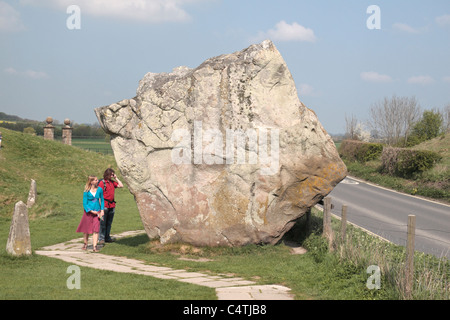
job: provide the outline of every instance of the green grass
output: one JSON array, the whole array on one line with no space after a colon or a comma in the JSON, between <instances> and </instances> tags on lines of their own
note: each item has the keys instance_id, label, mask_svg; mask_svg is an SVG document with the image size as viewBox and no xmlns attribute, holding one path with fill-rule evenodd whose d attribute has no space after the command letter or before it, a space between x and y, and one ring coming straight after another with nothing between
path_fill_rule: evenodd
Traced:
<instances>
[{"instance_id":1,"label":"green grass","mask_svg":"<svg viewBox=\"0 0 450 320\"><path fill-rule=\"evenodd\" d=\"M70 273L66 273L69 264L59 260L36 255L26 258L13 258L0 254L0 266L3 274L0 280L0 300L7 300L100 300L104 299L125 300L155 300L214 299L215 294L213 289L203 288L171 280L164 280L138 275L119 273L80 267L81 280L81 286L80 290L75 289L69 290L66 283Z\"/></svg>"},{"instance_id":2,"label":"green grass","mask_svg":"<svg viewBox=\"0 0 450 320\"><path fill-rule=\"evenodd\" d=\"M72 145L76 147L90 151L95 152L106 154L113 154L112 148L109 141L109 136L103 139L101 138L95 139L88 139L76 138L72 139Z\"/></svg>"},{"instance_id":3,"label":"green grass","mask_svg":"<svg viewBox=\"0 0 450 320\"><path fill-rule=\"evenodd\" d=\"M81 267L81 290L69 290L65 284L68 278L67 269L71 264L59 260L34 254L28 257L15 258L7 255L5 250L14 204L20 200L26 202L31 179L37 180L38 202L29 212L32 249L36 250L42 247L81 237L75 232L82 215L82 195L84 184L89 174L101 175L108 166L117 168L113 157L86 151L70 146L2 128L3 140L0 152L0 237L5 245L0 248L0 299L38 299L43 300L66 299L163 299L216 299L214 289L168 280L163 280L150 277L104 271ZM102 253L139 259L150 263L169 267L215 274L228 274L251 280L261 284L280 284L291 288L296 299L397 299L401 296L389 281L383 282L382 290L370 290L366 287L368 263L382 263L376 261L347 258L343 259L338 253L329 254L320 233L322 219L320 212L314 211L311 230L316 233L307 233L303 218L288 237L304 244L309 250L305 255L292 255L288 247L282 244L274 246L259 246L255 245L238 248L197 248L183 244L175 244L162 247L155 241L149 241L146 235L122 239L103 248ZM117 189L117 207L112 233L143 229L134 199L127 189ZM204 262L178 260L181 256L195 259L206 258L212 261ZM296 235L295 230L302 231Z\"/></svg>"}]
</instances>

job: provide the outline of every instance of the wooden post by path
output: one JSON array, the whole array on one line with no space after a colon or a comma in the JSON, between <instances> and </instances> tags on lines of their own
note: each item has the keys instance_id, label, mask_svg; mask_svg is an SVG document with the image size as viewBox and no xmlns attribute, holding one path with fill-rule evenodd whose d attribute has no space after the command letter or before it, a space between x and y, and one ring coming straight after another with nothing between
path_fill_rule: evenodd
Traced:
<instances>
[{"instance_id":1,"label":"wooden post by path","mask_svg":"<svg viewBox=\"0 0 450 320\"><path fill-rule=\"evenodd\" d=\"M341 241L344 242L346 238L346 234L347 218L347 206L345 203L343 206L342 204L341 222Z\"/></svg>"},{"instance_id":2,"label":"wooden post by path","mask_svg":"<svg viewBox=\"0 0 450 320\"><path fill-rule=\"evenodd\" d=\"M323 216L323 236L328 239L329 245L329 250L332 251L332 246L333 238L331 224L331 197L327 197L324 199Z\"/></svg>"},{"instance_id":3,"label":"wooden post by path","mask_svg":"<svg viewBox=\"0 0 450 320\"><path fill-rule=\"evenodd\" d=\"M407 239L406 265L406 284L405 289L406 299L410 299L412 294L414 275L414 261L415 239L415 235L416 215L408 215Z\"/></svg>"},{"instance_id":4,"label":"wooden post by path","mask_svg":"<svg viewBox=\"0 0 450 320\"><path fill-rule=\"evenodd\" d=\"M311 207L306 213L306 233L309 234L311 227Z\"/></svg>"}]
</instances>

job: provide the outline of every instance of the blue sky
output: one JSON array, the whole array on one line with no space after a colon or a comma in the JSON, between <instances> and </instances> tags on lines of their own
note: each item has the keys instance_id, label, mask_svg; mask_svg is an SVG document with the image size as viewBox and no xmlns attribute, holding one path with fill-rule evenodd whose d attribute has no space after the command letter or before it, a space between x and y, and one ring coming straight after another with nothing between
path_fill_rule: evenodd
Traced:
<instances>
[{"instance_id":1,"label":"blue sky","mask_svg":"<svg viewBox=\"0 0 450 320\"><path fill-rule=\"evenodd\" d=\"M207 58L240 50L268 38L272 40L285 59L295 81L302 102L316 112L322 124L329 133L344 133L346 116L354 115L360 121L368 121L370 106L387 96L415 96L423 109L442 108L450 103L450 0L421 1L413 0L378 1L348 0L333 1L271 0L81 0L0 0L0 111L30 119L43 120L49 115L62 122L66 117L78 123L93 123L97 121L93 110L97 107L134 97L139 80L148 72L169 72L175 67L182 65L195 68ZM380 9L379 22L380 29L369 29L366 22L374 12L366 13L369 5L377 5ZM80 29L68 29L67 21L74 22L73 12L66 9L74 3L80 10Z\"/></svg>"}]
</instances>

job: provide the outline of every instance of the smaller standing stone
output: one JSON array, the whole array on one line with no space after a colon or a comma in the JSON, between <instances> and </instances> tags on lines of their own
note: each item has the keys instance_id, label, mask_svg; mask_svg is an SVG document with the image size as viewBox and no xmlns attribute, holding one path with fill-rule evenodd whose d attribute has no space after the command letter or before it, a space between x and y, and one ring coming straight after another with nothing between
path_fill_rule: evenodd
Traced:
<instances>
[{"instance_id":1,"label":"smaller standing stone","mask_svg":"<svg viewBox=\"0 0 450 320\"><path fill-rule=\"evenodd\" d=\"M37 187L36 182L35 180L31 180L31 184L29 193L27 203L27 208L31 208L36 202L37 196Z\"/></svg>"},{"instance_id":2,"label":"smaller standing stone","mask_svg":"<svg viewBox=\"0 0 450 320\"><path fill-rule=\"evenodd\" d=\"M32 254L31 242L30 235L28 217L28 210L26 205L21 201L16 203L14 213L12 219L9 236L6 247L6 251L10 254L15 256L28 255Z\"/></svg>"}]
</instances>

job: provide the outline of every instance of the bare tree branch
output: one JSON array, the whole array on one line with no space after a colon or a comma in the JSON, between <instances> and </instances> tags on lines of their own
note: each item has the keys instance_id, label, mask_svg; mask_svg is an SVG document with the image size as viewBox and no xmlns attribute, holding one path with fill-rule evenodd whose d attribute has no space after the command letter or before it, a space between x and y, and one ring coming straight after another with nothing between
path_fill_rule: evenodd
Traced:
<instances>
[{"instance_id":1,"label":"bare tree branch","mask_svg":"<svg viewBox=\"0 0 450 320\"><path fill-rule=\"evenodd\" d=\"M405 144L407 140L413 125L419 118L421 113L421 109L415 97L398 97L394 95L391 99L386 97L381 101L376 103L372 106L370 111L371 115L371 127L375 130L385 139L387 144L392 145L398 144L403 137Z\"/></svg>"}]
</instances>

